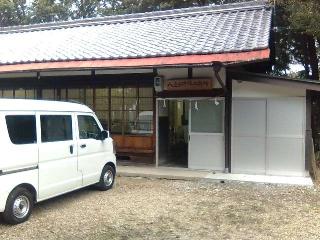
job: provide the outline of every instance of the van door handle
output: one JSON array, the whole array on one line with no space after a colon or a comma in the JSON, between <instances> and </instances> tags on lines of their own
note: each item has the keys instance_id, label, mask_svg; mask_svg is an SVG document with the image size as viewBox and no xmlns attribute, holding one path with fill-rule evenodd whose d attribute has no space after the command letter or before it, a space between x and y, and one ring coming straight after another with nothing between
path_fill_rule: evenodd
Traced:
<instances>
[{"instance_id":1,"label":"van door handle","mask_svg":"<svg viewBox=\"0 0 320 240\"><path fill-rule=\"evenodd\" d=\"M79 146L82 148L86 148L86 144L83 144Z\"/></svg>"},{"instance_id":2,"label":"van door handle","mask_svg":"<svg viewBox=\"0 0 320 240\"><path fill-rule=\"evenodd\" d=\"M73 154L73 145L70 145L69 150L70 150L70 154Z\"/></svg>"}]
</instances>

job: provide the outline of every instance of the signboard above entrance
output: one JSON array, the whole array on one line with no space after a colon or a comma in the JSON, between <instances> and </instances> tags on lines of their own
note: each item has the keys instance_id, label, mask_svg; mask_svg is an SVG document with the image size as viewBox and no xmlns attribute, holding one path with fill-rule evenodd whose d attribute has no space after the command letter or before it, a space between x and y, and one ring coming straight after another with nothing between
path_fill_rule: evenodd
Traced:
<instances>
[{"instance_id":1,"label":"signboard above entrance","mask_svg":"<svg viewBox=\"0 0 320 240\"><path fill-rule=\"evenodd\" d=\"M180 91L199 90L209 90L213 89L213 81L214 80L205 78L206 79L202 79L198 78L200 79L178 79L164 80L164 90L169 91Z\"/></svg>"}]
</instances>

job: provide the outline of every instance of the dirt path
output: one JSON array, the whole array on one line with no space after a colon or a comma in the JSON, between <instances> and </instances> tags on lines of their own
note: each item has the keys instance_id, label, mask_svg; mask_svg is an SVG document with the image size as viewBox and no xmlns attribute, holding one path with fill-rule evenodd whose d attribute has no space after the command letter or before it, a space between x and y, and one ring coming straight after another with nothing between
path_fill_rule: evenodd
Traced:
<instances>
[{"instance_id":1,"label":"dirt path","mask_svg":"<svg viewBox=\"0 0 320 240\"><path fill-rule=\"evenodd\" d=\"M320 193L312 188L233 183L222 184L216 183L142 179L144 178L123 178L118 178L114 189L107 192L101 192L90 189L86 189L62 196L36 205L33 215L28 222L15 226L10 226L0 223L0 239L26 239L65 239L69 240L78 239L320 239Z\"/></svg>"}]
</instances>

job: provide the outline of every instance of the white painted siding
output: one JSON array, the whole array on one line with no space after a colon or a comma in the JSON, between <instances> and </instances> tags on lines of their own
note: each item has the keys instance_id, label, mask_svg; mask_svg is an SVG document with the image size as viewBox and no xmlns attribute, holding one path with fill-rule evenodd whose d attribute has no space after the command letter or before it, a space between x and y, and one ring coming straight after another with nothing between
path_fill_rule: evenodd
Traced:
<instances>
[{"instance_id":1,"label":"white painted siding","mask_svg":"<svg viewBox=\"0 0 320 240\"><path fill-rule=\"evenodd\" d=\"M258 83L250 82L245 82L233 81L233 97L252 98L263 98L284 97L302 97L306 96L306 90L302 88L292 87L277 86L269 84Z\"/></svg>"},{"instance_id":2,"label":"white painted siding","mask_svg":"<svg viewBox=\"0 0 320 240\"><path fill-rule=\"evenodd\" d=\"M167 68L161 69L163 68L159 69L158 70L158 75L164 77L164 79L168 79L183 78L187 78L188 76L188 69L186 68Z\"/></svg>"},{"instance_id":3,"label":"white painted siding","mask_svg":"<svg viewBox=\"0 0 320 240\"><path fill-rule=\"evenodd\" d=\"M248 173L295 176L303 176L306 174L305 167L305 151L304 146L305 124L305 97L292 97L270 98L235 98L233 101L232 134L232 153L231 168L233 173Z\"/></svg>"}]
</instances>

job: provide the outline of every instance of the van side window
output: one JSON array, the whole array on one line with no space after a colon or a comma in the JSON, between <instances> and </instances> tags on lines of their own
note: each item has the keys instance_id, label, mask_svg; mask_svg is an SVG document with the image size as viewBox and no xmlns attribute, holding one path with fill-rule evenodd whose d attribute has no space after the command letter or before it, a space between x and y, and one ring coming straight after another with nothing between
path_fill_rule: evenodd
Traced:
<instances>
[{"instance_id":1,"label":"van side window","mask_svg":"<svg viewBox=\"0 0 320 240\"><path fill-rule=\"evenodd\" d=\"M7 115L5 118L10 139L13 144L29 144L36 143L36 120L34 115Z\"/></svg>"},{"instance_id":2,"label":"van side window","mask_svg":"<svg viewBox=\"0 0 320 240\"><path fill-rule=\"evenodd\" d=\"M90 139L88 138L96 139L101 132L101 131L95 119L91 116L83 115L79 115L78 118L79 134L79 138L82 139Z\"/></svg>"},{"instance_id":3,"label":"van side window","mask_svg":"<svg viewBox=\"0 0 320 240\"><path fill-rule=\"evenodd\" d=\"M44 142L49 142L62 141L71 140L73 139L72 134L72 119L70 115L42 115L40 116L41 124L41 141Z\"/></svg>"}]
</instances>

